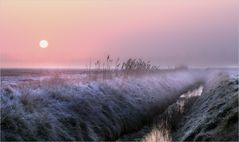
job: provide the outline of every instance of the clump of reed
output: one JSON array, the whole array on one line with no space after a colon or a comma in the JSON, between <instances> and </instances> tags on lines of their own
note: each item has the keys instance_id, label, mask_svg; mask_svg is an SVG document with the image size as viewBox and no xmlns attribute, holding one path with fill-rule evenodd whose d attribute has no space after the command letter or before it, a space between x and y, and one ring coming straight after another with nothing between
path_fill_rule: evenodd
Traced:
<instances>
[{"instance_id":1,"label":"clump of reed","mask_svg":"<svg viewBox=\"0 0 239 142\"><path fill-rule=\"evenodd\" d=\"M159 67L154 65L152 65L150 61L144 61L144 60L140 58L136 59L132 58L129 58L127 61L122 63L121 71L122 70L127 75L131 73L139 73L154 72L159 70Z\"/></svg>"},{"instance_id":2,"label":"clump of reed","mask_svg":"<svg viewBox=\"0 0 239 142\"><path fill-rule=\"evenodd\" d=\"M136 75L148 73L158 72L160 69L160 67L152 64L151 61L146 61L140 58L130 58L125 61L121 61L119 57L115 58L116 59L112 58L110 55L106 55L108 56L104 59L102 60L99 59L94 62L93 67L91 60L90 63L87 67L89 67L87 69L89 76L90 80L96 80L101 79L105 80L106 79L110 79L113 77L128 77L128 75Z\"/></svg>"}]
</instances>

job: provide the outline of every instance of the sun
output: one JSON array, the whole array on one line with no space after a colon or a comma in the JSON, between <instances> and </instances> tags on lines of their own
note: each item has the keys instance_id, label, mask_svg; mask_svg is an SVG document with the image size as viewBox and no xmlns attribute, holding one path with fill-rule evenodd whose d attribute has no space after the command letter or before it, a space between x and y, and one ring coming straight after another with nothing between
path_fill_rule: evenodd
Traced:
<instances>
[{"instance_id":1,"label":"sun","mask_svg":"<svg viewBox=\"0 0 239 142\"><path fill-rule=\"evenodd\" d=\"M48 46L48 41L46 40L42 40L39 42L39 46L42 48L47 48Z\"/></svg>"}]
</instances>

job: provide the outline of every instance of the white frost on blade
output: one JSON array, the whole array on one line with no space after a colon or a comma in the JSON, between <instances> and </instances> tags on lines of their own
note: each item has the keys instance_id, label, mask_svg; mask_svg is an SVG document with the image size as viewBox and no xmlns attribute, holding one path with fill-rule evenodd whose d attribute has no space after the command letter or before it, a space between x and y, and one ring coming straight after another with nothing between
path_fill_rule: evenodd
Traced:
<instances>
[{"instance_id":1,"label":"white frost on blade","mask_svg":"<svg viewBox=\"0 0 239 142\"><path fill-rule=\"evenodd\" d=\"M37 81L26 82L17 84L14 88L9 89L1 88L1 97L2 115L10 115L27 120L30 118L37 121L31 122L25 121L21 125L31 123L29 126L23 127L21 131L30 135L28 129L38 129L36 122L46 121L51 127L45 127L40 123L47 131L47 135L52 136L61 132L65 132L66 139L82 141L90 139L85 139L86 135L94 141L110 140L115 139L123 133L129 132L139 129L142 125L156 114L161 112L171 104L176 101L181 94L186 92L194 87L198 87L198 85L204 81L205 72L192 70L188 70L186 71L179 71L155 74L150 74L142 76L130 76L127 78L115 78L111 80L99 80L86 83L79 75L79 78L72 76L72 79L67 77L54 78ZM71 126L76 124L78 129L71 129L65 126ZM86 127L91 133L85 135ZM16 114L10 108L15 108L18 113ZM4 130L4 132L13 132L10 130ZM17 92L21 95L16 96ZM54 128L58 128L57 132ZM50 140L60 139L55 138ZM74 136L80 136L77 138ZM20 137L25 137L21 135Z\"/></svg>"}]
</instances>

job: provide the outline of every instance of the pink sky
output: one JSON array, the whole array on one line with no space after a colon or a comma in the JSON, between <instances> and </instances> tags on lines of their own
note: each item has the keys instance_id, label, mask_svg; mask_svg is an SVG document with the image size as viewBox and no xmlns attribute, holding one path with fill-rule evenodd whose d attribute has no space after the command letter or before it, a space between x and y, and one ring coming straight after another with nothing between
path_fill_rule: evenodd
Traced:
<instances>
[{"instance_id":1,"label":"pink sky","mask_svg":"<svg viewBox=\"0 0 239 142\"><path fill-rule=\"evenodd\" d=\"M1 67L75 67L84 66L91 60L101 59L105 57L109 54L116 58L119 57L124 60L130 57L140 57L147 60L151 60L154 64L169 65L180 64L216 66L234 65L238 65L238 0L134 0L0 0L0 59ZM49 43L49 47L45 49L39 48L39 40L46 39Z\"/></svg>"}]
</instances>

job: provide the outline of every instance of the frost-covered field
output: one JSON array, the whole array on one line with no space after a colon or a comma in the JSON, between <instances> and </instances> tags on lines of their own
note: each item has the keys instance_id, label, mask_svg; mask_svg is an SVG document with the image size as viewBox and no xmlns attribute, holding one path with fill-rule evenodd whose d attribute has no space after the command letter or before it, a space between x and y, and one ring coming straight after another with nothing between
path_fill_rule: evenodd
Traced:
<instances>
[{"instance_id":1,"label":"frost-covered field","mask_svg":"<svg viewBox=\"0 0 239 142\"><path fill-rule=\"evenodd\" d=\"M124 77L117 77L106 80L91 80L85 81L87 74L83 73L72 73L70 74L62 73L56 76L51 74L38 74L32 75L28 74L8 75L6 74L1 76L1 140L92 140L96 141L103 140L116 140L125 134L138 131L145 125L149 124L156 115L163 113L168 106L176 102L181 95L202 85L208 80L209 71L201 70L180 70L166 72Z\"/></svg>"},{"instance_id":2,"label":"frost-covered field","mask_svg":"<svg viewBox=\"0 0 239 142\"><path fill-rule=\"evenodd\" d=\"M129 140L152 141L238 141L239 137L238 122L238 114L239 106L238 108L239 84L239 73L238 69L225 69L223 70L213 70L209 71L204 84L198 88L192 91L186 93L180 96L180 98L161 113L158 114L150 125L146 125L139 131L130 134L126 134L118 140Z\"/></svg>"}]
</instances>

